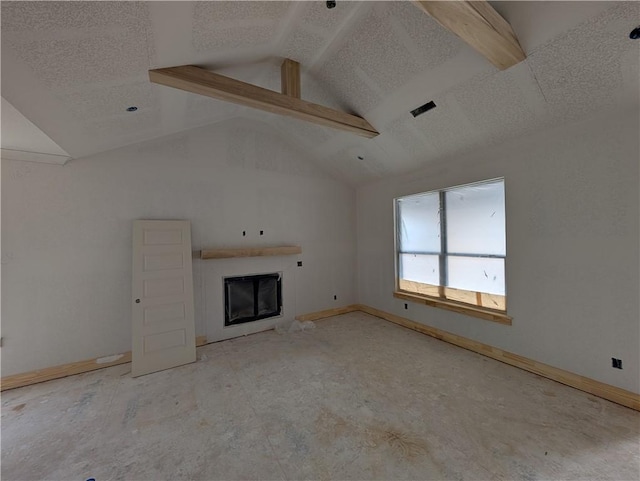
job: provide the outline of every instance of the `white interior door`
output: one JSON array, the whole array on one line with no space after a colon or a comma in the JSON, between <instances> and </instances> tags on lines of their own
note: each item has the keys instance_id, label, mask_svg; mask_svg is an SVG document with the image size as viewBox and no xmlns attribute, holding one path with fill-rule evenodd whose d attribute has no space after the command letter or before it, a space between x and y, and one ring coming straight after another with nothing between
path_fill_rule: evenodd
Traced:
<instances>
[{"instance_id":1,"label":"white interior door","mask_svg":"<svg viewBox=\"0 0 640 481\"><path fill-rule=\"evenodd\" d=\"M132 376L139 376L196 361L191 239L190 221L136 220L133 227L132 329Z\"/></svg>"}]
</instances>

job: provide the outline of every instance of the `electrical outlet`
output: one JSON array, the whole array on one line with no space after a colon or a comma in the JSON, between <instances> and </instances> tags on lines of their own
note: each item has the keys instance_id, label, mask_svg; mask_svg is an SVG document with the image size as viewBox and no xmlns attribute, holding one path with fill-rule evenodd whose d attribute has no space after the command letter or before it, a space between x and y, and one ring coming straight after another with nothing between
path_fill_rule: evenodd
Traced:
<instances>
[{"instance_id":1,"label":"electrical outlet","mask_svg":"<svg viewBox=\"0 0 640 481\"><path fill-rule=\"evenodd\" d=\"M618 369L622 369L622 359L612 358L612 367Z\"/></svg>"},{"instance_id":2,"label":"electrical outlet","mask_svg":"<svg viewBox=\"0 0 640 481\"><path fill-rule=\"evenodd\" d=\"M337 295L334 295L334 300L337 300Z\"/></svg>"},{"instance_id":3,"label":"electrical outlet","mask_svg":"<svg viewBox=\"0 0 640 481\"><path fill-rule=\"evenodd\" d=\"M244 236L246 236L246 231L243 231L242 234Z\"/></svg>"},{"instance_id":4,"label":"electrical outlet","mask_svg":"<svg viewBox=\"0 0 640 481\"><path fill-rule=\"evenodd\" d=\"M264 231L262 230L260 230L260 236L264 235Z\"/></svg>"},{"instance_id":5,"label":"electrical outlet","mask_svg":"<svg viewBox=\"0 0 640 481\"><path fill-rule=\"evenodd\" d=\"M404 305L404 309L407 310L408 310L408 305L406 302Z\"/></svg>"},{"instance_id":6,"label":"electrical outlet","mask_svg":"<svg viewBox=\"0 0 640 481\"><path fill-rule=\"evenodd\" d=\"M303 264L302 261L297 261L297 265L298 267L302 267Z\"/></svg>"}]
</instances>

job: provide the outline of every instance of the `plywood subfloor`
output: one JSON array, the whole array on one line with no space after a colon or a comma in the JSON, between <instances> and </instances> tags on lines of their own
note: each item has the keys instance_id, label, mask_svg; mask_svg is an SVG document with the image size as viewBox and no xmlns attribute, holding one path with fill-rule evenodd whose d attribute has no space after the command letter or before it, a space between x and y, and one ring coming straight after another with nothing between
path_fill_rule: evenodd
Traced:
<instances>
[{"instance_id":1,"label":"plywood subfloor","mask_svg":"<svg viewBox=\"0 0 640 481\"><path fill-rule=\"evenodd\" d=\"M198 363L133 379L125 365L5 392L2 397L2 480L53 479L139 480L324 479L638 479L640 474L640 413L358 312L319 321L316 330L286 334L270 331L199 348Z\"/></svg>"}]
</instances>

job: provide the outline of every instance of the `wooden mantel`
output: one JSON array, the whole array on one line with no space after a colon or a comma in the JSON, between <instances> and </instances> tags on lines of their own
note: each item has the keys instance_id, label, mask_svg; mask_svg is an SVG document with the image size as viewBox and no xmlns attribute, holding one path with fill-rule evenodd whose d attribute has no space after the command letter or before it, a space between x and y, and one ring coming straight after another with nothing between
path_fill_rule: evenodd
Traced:
<instances>
[{"instance_id":1,"label":"wooden mantel","mask_svg":"<svg viewBox=\"0 0 640 481\"><path fill-rule=\"evenodd\" d=\"M227 248L206 249L200 250L200 259L213 259L232 258L247 257L270 256L281 256L301 254L302 250L300 246L275 246L271 247Z\"/></svg>"}]
</instances>

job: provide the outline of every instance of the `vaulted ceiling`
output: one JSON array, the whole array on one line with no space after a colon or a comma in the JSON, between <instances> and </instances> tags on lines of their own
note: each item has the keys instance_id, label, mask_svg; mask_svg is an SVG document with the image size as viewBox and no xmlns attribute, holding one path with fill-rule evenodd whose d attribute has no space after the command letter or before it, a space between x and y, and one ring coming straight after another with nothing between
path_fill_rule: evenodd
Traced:
<instances>
[{"instance_id":1,"label":"vaulted ceiling","mask_svg":"<svg viewBox=\"0 0 640 481\"><path fill-rule=\"evenodd\" d=\"M638 104L640 41L629 40L629 32L640 23L639 2L490 2L513 28L528 59L501 72L462 41L409 2L338 2L336 8L328 10L324 1L271 2L2 2L2 97L72 157L77 158L188 129L237 118L263 121L334 176L356 185L381 177L409 171L439 160L561 122L576 120L600 111ZM302 64L302 99L364 116L381 134L371 139L149 83L148 69L192 64L279 92L282 58L292 58ZM438 107L415 119L408 112L432 99ZM128 106L138 106L137 112L126 112ZM3 135L8 125L3 111Z\"/></svg>"}]
</instances>

